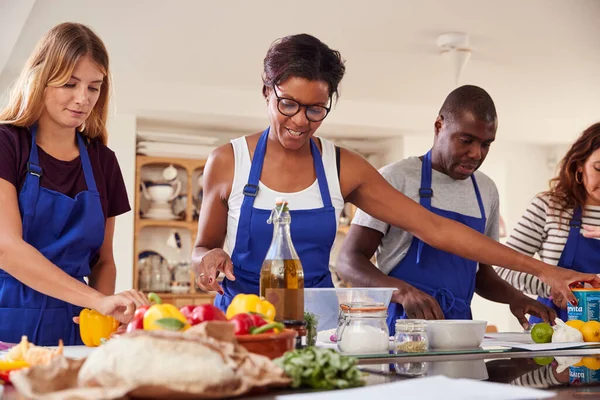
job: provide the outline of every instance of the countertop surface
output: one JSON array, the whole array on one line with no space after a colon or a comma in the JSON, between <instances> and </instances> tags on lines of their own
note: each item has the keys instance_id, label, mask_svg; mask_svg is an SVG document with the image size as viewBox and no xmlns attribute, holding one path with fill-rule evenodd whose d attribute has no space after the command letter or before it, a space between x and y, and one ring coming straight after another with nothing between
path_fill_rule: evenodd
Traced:
<instances>
[{"instance_id":1,"label":"countertop surface","mask_svg":"<svg viewBox=\"0 0 600 400\"><path fill-rule=\"evenodd\" d=\"M441 375L452 378L462 378L471 380L493 382L554 391L554 399L563 399L600 398L600 348L585 348L583 349L571 349L536 351L525 351L514 349L502 352L483 349L478 352L464 352L460 354L452 354L452 352L436 353L424 356L404 355L398 358L393 355L385 357L360 357L360 368L366 373L365 378L367 385L378 385L420 378L405 375L406 371L421 370L423 376L432 376ZM82 346L65 346L64 353L69 358L83 358L95 349ZM588 367L572 367L561 370L560 362L567 357L585 358ZM265 395L253 396L254 399L280 399L287 394L299 393L299 391L277 391ZM22 399L11 385L7 385L1 398L6 400Z\"/></svg>"}]
</instances>

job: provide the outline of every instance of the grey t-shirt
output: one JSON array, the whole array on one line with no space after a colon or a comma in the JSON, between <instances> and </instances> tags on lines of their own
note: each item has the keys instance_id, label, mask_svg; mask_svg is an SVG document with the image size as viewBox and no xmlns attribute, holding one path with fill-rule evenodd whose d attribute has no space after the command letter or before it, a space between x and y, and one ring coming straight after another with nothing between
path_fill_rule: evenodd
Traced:
<instances>
[{"instance_id":1,"label":"grey t-shirt","mask_svg":"<svg viewBox=\"0 0 600 400\"><path fill-rule=\"evenodd\" d=\"M438 171L432 169L432 187L434 194L432 201L432 207L447 210L474 217L482 217L479 207L473 184L471 179L455 180L449 176ZM374 229L384 234L381 243L376 252L377 267L387 275L404 257L408 251L414 235L376 219L359 209L356 213L352 223ZM395 188L418 203L419 199L418 191L420 187L422 162L418 157L410 157L404 160L388 165L380 169L380 174ZM497 189L493 181L482 172L476 171L475 176L483 202L487 220L485 234L491 238L497 241L499 237L499 197Z\"/></svg>"}]
</instances>

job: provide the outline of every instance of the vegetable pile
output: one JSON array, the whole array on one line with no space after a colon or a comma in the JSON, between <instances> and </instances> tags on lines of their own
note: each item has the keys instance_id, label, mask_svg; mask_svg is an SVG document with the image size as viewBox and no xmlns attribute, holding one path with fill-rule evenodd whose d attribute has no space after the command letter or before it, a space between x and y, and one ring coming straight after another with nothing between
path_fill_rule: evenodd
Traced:
<instances>
[{"instance_id":1,"label":"vegetable pile","mask_svg":"<svg viewBox=\"0 0 600 400\"><path fill-rule=\"evenodd\" d=\"M156 304L149 306L144 306L137 309L132 320L127 327L127 332L138 330L161 330L184 331L190 327L208 321L229 321L235 325L235 334L240 335L278 332L285 328L283 324L272 321L275 314L275 309L273 305L255 295L237 295L228 308L226 314L212 304L192 305L187 305L178 309L170 304L163 304L159 296L154 293L150 293L147 298Z\"/></svg>"},{"instance_id":2,"label":"vegetable pile","mask_svg":"<svg viewBox=\"0 0 600 400\"><path fill-rule=\"evenodd\" d=\"M361 371L356 367L357 360L352 357L342 355L331 349L326 349L314 347L309 347L288 352L281 357L274 360L292 380L292 387L297 388L303 386L319 389L342 389L361 386L364 385Z\"/></svg>"}]
</instances>

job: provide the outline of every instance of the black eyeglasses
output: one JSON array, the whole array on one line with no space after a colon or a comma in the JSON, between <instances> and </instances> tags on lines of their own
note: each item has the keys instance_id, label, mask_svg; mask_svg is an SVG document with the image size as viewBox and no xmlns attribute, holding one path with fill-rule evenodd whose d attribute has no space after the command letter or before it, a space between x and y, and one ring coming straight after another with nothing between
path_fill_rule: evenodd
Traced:
<instances>
[{"instance_id":1,"label":"black eyeglasses","mask_svg":"<svg viewBox=\"0 0 600 400\"><path fill-rule=\"evenodd\" d=\"M281 97L280 98L274 85L272 86L277 100L277 107L279 112L284 116L291 117L297 114L303 107L305 110L305 114L307 119L312 122L319 122L325 119L330 110L331 104L331 97L329 107L318 105L308 105L302 104L292 99Z\"/></svg>"}]
</instances>

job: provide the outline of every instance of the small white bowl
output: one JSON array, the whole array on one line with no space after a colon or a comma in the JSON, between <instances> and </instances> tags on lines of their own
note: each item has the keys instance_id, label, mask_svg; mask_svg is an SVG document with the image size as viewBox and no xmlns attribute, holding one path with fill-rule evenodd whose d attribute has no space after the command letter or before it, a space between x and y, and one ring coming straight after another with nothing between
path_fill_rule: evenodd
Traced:
<instances>
[{"instance_id":1,"label":"small white bowl","mask_svg":"<svg viewBox=\"0 0 600 400\"><path fill-rule=\"evenodd\" d=\"M455 349L478 348L483 341L487 324L487 321L469 320L427 320L427 331L430 349Z\"/></svg>"}]
</instances>

